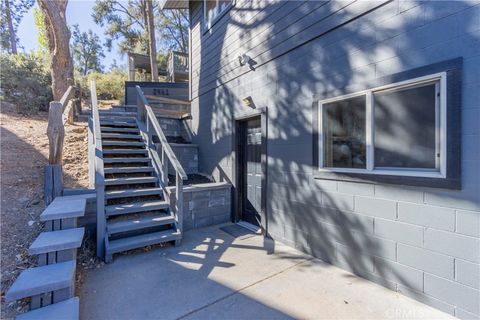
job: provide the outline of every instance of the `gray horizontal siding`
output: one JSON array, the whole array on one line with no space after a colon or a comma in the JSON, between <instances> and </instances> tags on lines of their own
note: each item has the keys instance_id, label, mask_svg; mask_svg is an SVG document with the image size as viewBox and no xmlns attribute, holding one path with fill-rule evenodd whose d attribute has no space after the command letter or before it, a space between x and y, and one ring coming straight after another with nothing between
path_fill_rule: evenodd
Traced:
<instances>
[{"instance_id":1,"label":"gray horizontal siding","mask_svg":"<svg viewBox=\"0 0 480 320\"><path fill-rule=\"evenodd\" d=\"M268 163L267 208L269 217L268 233L275 238L401 293L461 318L480 317L478 302L480 298L478 276L480 272L480 137L480 6L479 1L392 1L367 14L368 6L380 5L375 1L366 4L343 2L347 7L325 19L324 10L331 12L340 4L321 3L248 1L237 0L236 6L214 25L211 31L203 34L200 26L201 2L192 2L192 87L192 127L195 142L199 145L199 171L212 175L219 181L233 181L235 155L232 136L235 115L247 112L241 98L251 96L257 107L268 107ZM459 57L463 58L461 118L462 126L461 143L462 189L456 190L314 179L312 113L313 96L321 94L335 95L364 88L382 77ZM258 62L255 71L233 65L234 56L246 52ZM301 8L311 8L312 14L305 15ZM309 30L307 21L315 23Z\"/></svg>"}]
</instances>

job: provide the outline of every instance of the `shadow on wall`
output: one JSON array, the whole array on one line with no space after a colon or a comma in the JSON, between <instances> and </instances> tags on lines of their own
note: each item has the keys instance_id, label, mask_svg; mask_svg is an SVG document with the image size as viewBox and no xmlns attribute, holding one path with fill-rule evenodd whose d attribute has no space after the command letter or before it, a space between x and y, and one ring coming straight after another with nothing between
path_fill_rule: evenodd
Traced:
<instances>
[{"instance_id":1,"label":"shadow on wall","mask_svg":"<svg viewBox=\"0 0 480 320\"><path fill-rule=\"evenodd\" d=\"M234 163L233 146L234 115L243 109L241 99L246 96L252 96L257 106L269 108L267 209L269 216L269 233L293 240L293 245L316 256L378 282L385 277L410 288L417 288L418 284L403 276L382 259L395 260L395 243L374 236L372 218L351 213L354 202L339 195L332 196L328 192L334 185L334 181L312 179L312 96L322 94L342 94L363 89L376 78L417 67L457 57L463 53L457 49L463 43L473 47L480 37L468 30L474 16L465 16L461 24L448 20L449 10L469 7L472 3L458 1L445 6L439 1L408 1L403 4L396 1L387 2L375 10L350 21L350 10L339 10L344 2L289 2L281 1L267 4L269 15L257 3L242 1L229 11L228 29L242 34L240 44L234 43L226 33L227 23L218 22L212 33L201 35L199 80L198 88L198 125L194 139L201 145L212 145L208 150L199 149L201 171L214 174L222 180L231 182ZM326 29L325 33L313 40L291 49L287 44L301 36L296 29L288 28L293 19L310 19L316 15L324 16L326 25L328 17L345 22L340 28ZM468 202L479 187L464 171L464 186L462 191L429 191L454 199L465 198ZM256 61L255 71L232 65L233 57L242 53L240 46ZM272 17L283 9L293 13L290 18L273 22ZM443 25L431 25L421 29L424 24L444 16ZM441 37L453 39L439 47L436 41ZM261 43L257 37L259 30L268 34ZM205 44L209 38L219 38L209 46ZM220 59L226 51L232 52L231 56ZM402 18L395 14L402 10ZM467 38L457 37L467 34Z\"/></svg>"}]
</instances>

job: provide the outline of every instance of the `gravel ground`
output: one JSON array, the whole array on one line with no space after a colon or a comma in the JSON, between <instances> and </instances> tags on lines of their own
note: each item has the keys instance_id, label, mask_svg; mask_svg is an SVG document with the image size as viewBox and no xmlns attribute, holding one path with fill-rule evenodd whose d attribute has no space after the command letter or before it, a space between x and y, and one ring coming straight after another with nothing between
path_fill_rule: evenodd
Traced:
<instances>
[{"instance_id":1,"label":"gravel ground","mask_svg":"<svg viewBox=\"0 0 480 320\"><path fill-rule=\"evenodd\" d=\"M22 270L34 265L35 261L28 256L27 251L28 247L41 230L42 226L39 222L39 216L45 207L43 199L43 169L48 161L48 139L46 135L48 113L42 111L36 115L25 116L16 114L12 106L2 102L0 119L1 127L0 149L1 177L0 185L1 193L0 223L1 233L1 319L9 319L27 307L27 301L6 304L4 300L4 294ZM87 133L86 124L79 123L66 126L66 137L64 147L64 183L66 188L77 188L88 187L87 142L86 137Z\"/></svg>"}]
</instances>

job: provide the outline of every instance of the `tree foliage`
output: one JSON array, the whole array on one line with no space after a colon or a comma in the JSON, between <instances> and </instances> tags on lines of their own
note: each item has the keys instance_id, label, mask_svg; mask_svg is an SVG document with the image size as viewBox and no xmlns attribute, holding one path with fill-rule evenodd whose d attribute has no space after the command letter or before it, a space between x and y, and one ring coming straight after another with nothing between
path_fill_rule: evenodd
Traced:
<instances>
[{"instance_id":1,"label":"tree foliage","mask_svg":"<svg viewBox=\"0 0 480 320\"><path fill-rule=\"evenodd\" d=\"M45 18L43 13L38 6L33 9L34 22L37 32L38 49L40 53L48 53L49 49L48 44L48 38L47 31L45 23Z\"/></svg>"},{"instance_id":2,"label":"tree foliage","mask_svg":"<svg viewBox=\"0 0 480 320\"><path fill-rule=\"evenodd\" d=\"M105 57L99 36L93 33L91 29L86 32L81 32L78 25L74 25L72 35L72 50L75 66L82 75L86 75L90 71L97 71L101 72L103 67L100 59L105 58Z\"/></svg>"},{"instance_id":3,"label":"tree foliage","mask_svg":"<svg viewBox=\"0 0 480 320\"><path fill-rule=\"evenodd\" d=\"M111 51L114 41L118 41L119 51L122 53L130 52L143 53L148 53L147 13L145 9L146 4L146 0L130 0L126 1L116 0L97 0L96 4L94 8L93 18L96 23L106 28L105 33L107 37L106 45ZM156 1L153 1L153 11L155 18L154 24L159 36L157 39L159 45L158 50L161 52L172 50L187 52L188 48L188 31L189 25L188 12L185 10L159 10Z\"/></svg>"},{"instance_id":4,"label":"tree foliage","mask_svg":"<svg viewBox=\"0 0 480 320\"><path fill-rule=\"evenodd\" d=\"M17 33L18 27L23 17L28 10L34 5L35 1L33 0L0 0L0 46L2 52L16 53L16 49L18 41Z\"/></svg>"},{"instance_id":5,"label":"tree foliage","mask_svg":"<svg viewBox=\"0 0 480 320\"><path fill-rule=\"evenodd\" d=\"M95 22L101 26L106 27L105 34L107 36L105 44L110 51L113 45L113 40L118 42L120 52L124 53L129 52L134 52L145 53L148 49L148 36L146 30L146 15L143 1L139 0L118 1L116 0L98 0L94 7L92 16Z\"/></svg>"},{"instance_id":6,"label":"tree foliage","mask_svg":"<svg viewBox=\"0 0 480 320\"><path fill-rule=\"evenodd\" d=\"M31 113L40 110L48 110L48 104L53 99L51 87L51 77L49 72L45 67L43 62L37 55L13 54L0 53L0 67L2 71L0 74L0 81L2 85L1 90L1 100L7 101L16 105L17 111L23 113Z\"/></svg>"},{"instance_id":7,"label":"tree foliage","mask_svg":"<svg viewBox=\"0 0 480 320\"><path fill-rule=\"evenodd\" d=\"M188 49L188 35L189 25L188 10L159 10L156 23L161 41L161 46L164 51L168 51L173 50L187 53Z\"/></svg>"},{"instance_id":8,"label":"tree foliage","mask_svg":"<svg viewBox=\"0 0 480 320\"><path fill-rule=\"evenodd\" d=\"M125 71L120 69L113 69L109 72L105 73L93 72L85 76L77 78L78 83L81 85L83 94L89 92L90 81L95 79L96 85L96 89L99 99L104 100L119 100L123 99L124 95L124 84L127 79L127 75Z\"/></svg>"}]
</instances>

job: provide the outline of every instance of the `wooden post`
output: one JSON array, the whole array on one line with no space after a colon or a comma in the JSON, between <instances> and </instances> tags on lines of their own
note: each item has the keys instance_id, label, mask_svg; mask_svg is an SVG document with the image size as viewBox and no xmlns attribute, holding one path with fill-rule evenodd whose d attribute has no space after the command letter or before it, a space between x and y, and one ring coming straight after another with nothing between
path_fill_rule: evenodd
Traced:
<instances>
[{"instance_id":1,"label":"wooden post","mask_svg":"<svg viewBox=\"0 0 480 320\"><path fill-rule=\"evenodd\" d=\"M63 108L61 103L53 101L55 102L50 102L48 121L47 134L49 141L49 164L62 164L62 156L64 137L65 133L62 118Z\"/></svg>"},{"instance_id":2,"label":"wooden post","mask_svg":"<svg viewBox=\"0 0 480 320\"><path fill-rule=\"evenodd\" d=\"M177 171L176 176L176 198L177 196L176 203L176 211L178 222L177 220L179 230L183 232L183 181L179 173Z\"/></svg>"},{"instance_id":3,"label":"wooden post","mask_svg":"<svg viewBox=\"0 0 480 320\"><path fill-rule=\"evenodd\" d=\"M78 119L78 115L81 115L82 113L81 100L81 89L80 85L77 84L75 88L75 98L74 119L76 122Z\"/></svg>"},{"instance_id":4,"label":"wooden post","mask_svg":"<svg viewBox=\"0 0 480 320\"><path fill-rule=\"evenodd\" d=\"M47 206L52 202L55 197L62 195L63 189L63 177L62 166L59 164L46 165L44 171L44 199Z\"/></svg>"},{"instance_id":5,"label":"wooden post","mask_svg":"<svg viewBox=\"0 0 480 320\"><path fill-rule=\"evenodd\" d=\"M162 164L162 181L164 185L164 187L167 187L168 185L169 180L168 175L168 157L165 151L163 144L161 146L162 150L162 154L161 158Z\"/></svg>"},{"instance_id":6,"label":"wooden post","mask_svg":"<svg viewBox=\"0 0 480 320\"><path fill-rule=\"evenodd\" d=\"M128 77L128 81L135 81L135 61L133 57L131 56L129 56L128 59L128 66L129 72Z\"/></svg>"}]
</instances>

